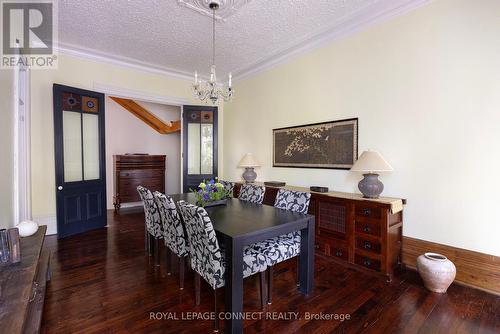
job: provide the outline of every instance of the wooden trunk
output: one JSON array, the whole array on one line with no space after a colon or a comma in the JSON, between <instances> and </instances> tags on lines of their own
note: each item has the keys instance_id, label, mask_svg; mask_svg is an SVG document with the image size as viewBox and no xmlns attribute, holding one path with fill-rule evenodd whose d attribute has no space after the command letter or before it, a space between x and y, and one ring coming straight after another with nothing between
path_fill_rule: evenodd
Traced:
<instances>
[{"instance_id":1,"label":"wooden trunk","mask_svg":"<svg viewBox=\"0 0 500 334\"><path fill-rule=\"evenodd\" d=\"M165 194L165 177L166 155L114 155L114 178L115 182L114 187L114 204L115 210L119 210L122 203L139 202L140 198L136 188L140 185L152 191L158 191Z\"/></svg>"},{"instance_id":2,"label":"wooden trunk","mask_svg":"<svg viewBox=\"0 0 500 334\"><path fill-rule=\"evenodd\" d=\"M312 192L311 200L308 213L315 216L315 247L324 254L346 262L376 271L386 275L388 280L392 280L396 268L401 265L402 236L403 220L403 211L392 214L390 204L382 203L365 199L351 199L335 196L327 193L323 194ZM274 205L279 188L266 186L263 204ZM233 196L238 197L241 184L236 183ZM293 187L293 189L308 192L308 188L301 188Z\"/></svg>"}]
</instances>

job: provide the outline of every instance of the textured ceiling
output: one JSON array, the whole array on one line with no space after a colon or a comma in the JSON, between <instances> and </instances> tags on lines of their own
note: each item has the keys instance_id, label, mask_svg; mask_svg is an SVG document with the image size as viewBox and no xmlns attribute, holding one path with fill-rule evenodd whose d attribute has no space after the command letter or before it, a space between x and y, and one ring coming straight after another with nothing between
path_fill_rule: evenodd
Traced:
<instances>
[{"instance_id":1,"label":"textured ceiling","mask_svg":"<svg viewBox=\"0 0 500 334\"><path fill-rule=\"evenodd\" d=\"M206 0L84 0L60 0L59 5L59 44L65 48L83 50L141 61L156 67L174 69L179 72L192 73L196 70L203 74L208 74L211 58L211 18L180 3L181 1L201 8ZM217 21L216 63L219 76L224 75L231 71L237 75L244 72L274 56L287 52L316 36L337 30L342 30L342 25L359 17L375 17L384 11L389 11L411 2L411 0L235 0L227 0L223 2L233 5L232 9L225 9L224 20Z\"/></svg>"}]
</instances>

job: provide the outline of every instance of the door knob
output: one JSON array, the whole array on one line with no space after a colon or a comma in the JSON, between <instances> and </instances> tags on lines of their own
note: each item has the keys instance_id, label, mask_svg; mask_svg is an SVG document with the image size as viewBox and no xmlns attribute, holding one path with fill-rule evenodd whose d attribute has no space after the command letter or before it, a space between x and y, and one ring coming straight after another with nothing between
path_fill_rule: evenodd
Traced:
<instances>
[{"instance_id":1,"label":"door knob","mask_svg":"<svg viewBox=\"0 0 500 334\"><path fill-rule=\"evenodd\" d=\"M56 188L60 191L63 190L63 186L59 186Z\"/></svg>"}]
</instances>

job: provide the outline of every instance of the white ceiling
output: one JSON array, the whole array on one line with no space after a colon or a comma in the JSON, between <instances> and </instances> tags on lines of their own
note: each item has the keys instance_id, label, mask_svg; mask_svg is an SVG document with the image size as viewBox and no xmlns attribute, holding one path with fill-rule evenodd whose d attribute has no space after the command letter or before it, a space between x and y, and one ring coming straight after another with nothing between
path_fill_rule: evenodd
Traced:
<instances>
[{"instance_id":1,"label":"white ceiling","mask_svg":"<svg viewBox=\"0 0 500 334\"><path fill-rule=\"evenodd\" d=\"M59 18L59 43L62 50L89 53L134 64L172 72L182 75L191 75L196 70L207 75L211 59L211 18L198 11L206 0L61 0L58 4ZM225 10L224 19L217 21L216 61L218 76L225 75L231 70L236 77L244 77L256 70L266 68L288 56L348 33L386 17L407 11L430 0L224 0L233 7ZM191 7L199 5L197 11Z\"/></svg>"}]
</instances>

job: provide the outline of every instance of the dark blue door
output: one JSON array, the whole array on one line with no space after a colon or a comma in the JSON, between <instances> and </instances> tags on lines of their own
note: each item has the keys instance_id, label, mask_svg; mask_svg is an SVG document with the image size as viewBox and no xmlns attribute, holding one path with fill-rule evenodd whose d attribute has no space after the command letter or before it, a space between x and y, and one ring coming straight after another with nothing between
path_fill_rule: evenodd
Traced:
<instances>
[{"instance_id":1,"label":"dark blue door","mask_svg":"<svg viewBox=\"0 0 500 334\"><path fill-rule=\"evenodd\" d=\"M209 180L218 176L218 122L217 107L199 106L183 106L183 192L189 192L190 189L197 189L198 185L204 180Z\"/></svg>"},{"instance_id":2,"label":"dark blue door","mask_svg":"<svg viewBox=\"0 0 500 334\"><path fill-rule=\"evenodd\" d=\"M58 238L62 238L89 230L103 227L107 225L106 205L105 137L104 95L100 93L54 84L53 89L54 111L55 165Z\"/></svg>"}]
</instances>

